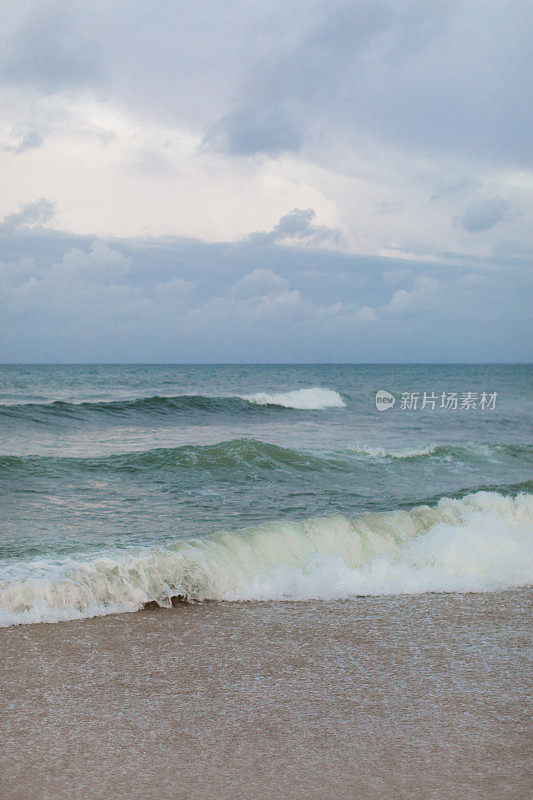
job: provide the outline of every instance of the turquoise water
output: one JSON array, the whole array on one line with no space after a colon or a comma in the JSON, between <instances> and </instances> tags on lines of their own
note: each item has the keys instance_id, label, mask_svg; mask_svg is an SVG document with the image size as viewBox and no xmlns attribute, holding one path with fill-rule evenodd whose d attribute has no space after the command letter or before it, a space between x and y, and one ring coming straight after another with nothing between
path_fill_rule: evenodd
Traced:
<instances>
[{"instance_id":1,"label":"turquoise water","mask_svg":"<svg viewBox=\"0 0 533 800\"><path fill-rule=\"evenodd\" d=\"M4 366L0 368L0 485L3 511L0 538L0 574L8 591L31 580L64 581L68 563L85 563L100 557L122 558L126 554L153 554L153 548L172 548L199 538L212 542L214 533L223 529L238 538L242 529L284 525L287 537L293 523L318 517L353 518L366 512L401 512L482 492L500 499L531 493L532 368L526 365L426 366L289 365L225 366L137 365L71 366ZM375 393L382 388L397 398L393 409L377 411ZM402 393L418 393L417 408L402 408ZM440 407L453 391L458 394L458 409ZM475 407L461 407L461 400L469 391ZM421 408L424 393L437 399ZM283 561L283 553L277 553L276 569ZM20 612L30 608L20 599ZM164 577L172 590L172 575Z\"/></svg>"}]
</instances>

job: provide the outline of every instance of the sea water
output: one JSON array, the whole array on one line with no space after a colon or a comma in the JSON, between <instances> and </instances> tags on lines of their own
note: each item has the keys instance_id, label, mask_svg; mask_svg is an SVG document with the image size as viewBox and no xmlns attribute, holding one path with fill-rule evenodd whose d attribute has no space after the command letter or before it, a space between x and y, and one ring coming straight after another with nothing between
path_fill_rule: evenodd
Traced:
<instances>
[{"instance_id":1,"label":"sea water","mask_svg":"<svg viewBox=\"0 0 533 800\"><path fill-rule=\"evenodd\" d=\"M236 600L300 600L430 592L498 591L532 584L533 504L531 474L532 367L525 365L52 365L27 366L0 366L0 624L62 620L138 609L149 602L170 606L173 598ZM393 397L384 410L376 401L378 391Z\"/></svg>"}]
</instances>

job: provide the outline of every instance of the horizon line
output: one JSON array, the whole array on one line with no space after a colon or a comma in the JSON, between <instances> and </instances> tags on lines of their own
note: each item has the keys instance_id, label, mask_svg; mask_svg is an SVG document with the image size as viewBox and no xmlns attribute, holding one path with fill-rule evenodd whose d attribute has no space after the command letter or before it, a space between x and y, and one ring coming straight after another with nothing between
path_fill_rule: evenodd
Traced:
<instances>
[{"instance_id":1,"label":"horizon line","mask_svg":"<svg viewBox=\"0 0 533 800\"><path fill-rule=\"evenodd\" d=\"M193 361L189 362L171 361L72 361L60 362L38 361L34 362L0 362L0 367L60 366L211 366L215 367L220 366L533 366L533 361L382 361L296 361L229 361L209 362Z\"/></svg>"}]
</instances>

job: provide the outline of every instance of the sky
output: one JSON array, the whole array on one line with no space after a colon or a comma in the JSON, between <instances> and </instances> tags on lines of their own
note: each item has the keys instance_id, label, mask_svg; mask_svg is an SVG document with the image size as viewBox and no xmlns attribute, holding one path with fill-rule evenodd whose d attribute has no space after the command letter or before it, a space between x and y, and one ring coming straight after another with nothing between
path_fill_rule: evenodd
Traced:
<instances>
[{"instance_id":1,"label":"sky","mask_svg":"<svg viewBox=\"0 0 533 800\"><path fill-rule=\"evenodd\" d=\"M173 0L0 0L0 362L479 362L532 360L533 172L532 3L528 0L270 0L177 2Z\"/></svg>"}]
</instances>

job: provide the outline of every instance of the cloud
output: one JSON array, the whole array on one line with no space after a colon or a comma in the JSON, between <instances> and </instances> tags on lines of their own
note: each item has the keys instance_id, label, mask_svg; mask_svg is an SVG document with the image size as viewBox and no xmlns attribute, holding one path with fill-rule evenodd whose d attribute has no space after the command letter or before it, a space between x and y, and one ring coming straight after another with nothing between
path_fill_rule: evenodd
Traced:
<instances>
[{"instance_id":1,"label":"cloud","mask_svg":"<svg viewBox=\"0 0 533 800\"><path fill-rule=\"evenodd\" d=\"M365 322L374 322L377 318L376 310L374 308L367 306L363 306L354 314L354 318L358 321Z\"/></svg>"},{"instance_id":2,"label":"cloud","mask_svg":"<svg viewBox=\"0 0 533 800\"><path fill-rule=\"evenodd\" d=\"M186 301L187 297L195 285L194 282L178 278L174 278L169 281L157 283L154 288L153 294L156 299L166 304L170 304L174 306L181 305Z\"/></svg>"},{"instance_id":3,"label":"cloud","mask_svg":"<svg viewBox=\"0 0 533 800\"><path fill-rule=\"evenodd\" d=\"M445 180L436 190L431 197L429 201L433 202L442 199L442 198L450 195L455 196L461 195L473 188L479 188L479 182L467 175L457 177L455 180Z\"/></svg>"},{"instance_id":4,"label":"cloud","mask_svg":"<svg viewBox=\"0 0 533 800\"><path fill-rule=\"evenodd\" d=\"M289 283L286 279L282 278L270 269L256 269L237 282L230 290L228 295L237 299L243 299L247 300L252 299L262 302L267 302L290 298L298 300L299 296L299 292L290 292Z\"/></svg>"},{"instance_id":5,"label":"cloud","mask_svg":"<svg viewBox=\"0 0 533 800\"><path fill-rule=\"evenodd\" d=\"M532 98L530 85L533 6L526 0L427 0L308 0L265 0L183 3L137 0L89 3L78 0L0 0L3 39L0 57L0 167L2 182L0 238L5 312L1 314L3 358L68 358L85 357L195 359L254 357L332 358L400 358L473 356L513 358L526 350L523 334L530 288L525 278L533 242Z\"/></svg>"},{"instance_id":6,"label":"cloud","mask_svg":"<svg viewBox=\"0 0 533 800\"><path fill-rule=\"evenodd\" d=\"M153 0L149 15L142 0L118 0L112 3L84 3L77 0L0 0L5 45L0 56L3 79L0 89L0 167L5 191L0 199L0 214L8 213L13 205L43 195L57 203L57 226L79 233L105 236L176 235L234 243L254 231L272 232L272 222L291 209L314 209L320 222L312 235L287 237L287 242L372 254L402 253L429 259L452 253L469 256L524 254L532 245L531 204L531 95L523 76L530 72L531 5L523 0L463 0L459 3L411 0L310 0L304 13L298 0L251 0L246 9L236 0L185 5ZM524 209L524 217L484 229L483 237L454 222L479 195L505 198L512 208ZM324 228L341 230L337 237Z\"/></svg>"},{"instance_id":7,"label":"cloud","mask_svg":"<svg viewBox=\"0 0 533 800\"><path fill-rule=\"evenodd\" d=\"M51 220L55 214L55 204L46 198L41 198L33 202L23 205L19 211L5 216L0 223L0 227L9 230L13 230L27 227L40 226L45 224Z\"/></svg>"},{"instance_id":8,"label":"cloud","mask_svg":"<svg viewBox=\"0 0 533 800\"><path fill-rule=\"evenodd\" d=\"M410 292L404 289L396 290L388 304L383 307L382 312L385 315L399 317L404 317L422 310L428 310L428 306L433 302L437 295L439 284L437 280L426 275L418 275L414 281Z\"/></svg>"},{"instance_id":9,"label":"cloud","mask_svg":"<svg viewBox=\"0 0 533 800\"><path fill-rule=\"evenodd\" d=\"M187 325L203 327L206 319L210 319L210 325L223 336L228 330L239 331L239 335L246 335L246 330L255 329L255 336L260 331L270 337L269 329L271 325L279 329L285 329L313 315L314 305L303 298L298 290L291 288L289 281L276 274L273 270L254 270L232 286L225 293L215 296L205 304L190 311L187 318Z\"/></svg>"},{"instance_id":10,"label":"cloud","mask_svg":"<svg viewBox=\"0 0 533 800\"><path fill-rule=\"evenodd\" d=\"M101 64L97 38L87 34L74 2L24 2L18 14L10 10L6 15L8 36L0 62L0 73L5 81L24 86L29 86L44 92L58 92L71 87L77 87L94 82L100 76Z\"/></svg>"},{"instance_id":11,"label":"cloud","mask_svg":"<svg viewBox=\"0 0 533 800\"><path fill-rule=\"evenodd\" d=\"M532 151L530 132L533 103L529 82L523 79L531 70L532 5L526 0L463 0L459 2L421 2L417 0L310 0L303 15L299 0L253 0L243 13L242 3L230 1L223 8L213 0L186 7L155 0L148 15L142 0L119 0L111 4L42 0L17 4L2 0L5 43L0 69L6 85L31 90L40 95L96 91L116 107L127 108L135 116L182 124L201 132L205 142L229 154L244 157L299 152L310 142L323 159L337 142L352 147L365 137L427 155L440 153L501 164L531 164ZM230 36L220 35L223 28L232 32Z\"/></svg>"},{"instance_id":12,"label":"cloud","mask_svg":"<svg viewBox=\"0 0 533 800\"><path fill-rule=\"evenodd\" d=\"M493 198L484 198L476 200L467 208L462 219L462 227L467 231L471 233L475 233L492 228L502 221L506 214L509 208L509 203L498 196Z\"/></svg>"},{"instance_id":13,"label":"cloud","mask_svg":"<svg viewBox=\"0 0 533 800\"><path fill-rule=\"evenodd\" d=\"M40 147L44 141L44 133L37 130L31 130L18 136L16 144L6 144L3 146L3 150L14 155L19 155Z\"/></svg>"},{"instance_id":14,"label":"cloud","mask_svg":"<svg viewBox=\"0 0 533 800\"><path fill-rule=\"evenodd\" d=\"M533 101L522 75L528 74L533 11L525 0L512 0L503 7L494 0L486 0L482 11L479 0L451 3L380 0L362 0L356 3L320 4L296 34L260 56L242 84L240 96L230 117L243 130L251 129L252 152L270 152L269 124L263 125L257 111L259 99L264 107L291 109L291 130L289 146L301 145L300 138L330 141L331 133L344 142L368 136L427 154L446 153L503 163L531 163L532 148L529 134Z\"/></svg>"},{"instance_id":15,"label":"cloud","mask_svg":"<svg viewBox=\"0 0 533 800\"><path fill-rule=\"evenodd\" d=\"M406 280L411 274L409 269L396 268L391 270L385 270L382 274L382 278L385 283L392 285L396 285Z\"/></svg>"},{"instance_id":16,"label":"cloud","mask_svg":"<svg viewBox=\"0 0 533 800\"><path fill-rule=\"evenodd\" d=\"M78 249L71 250L66 253L60 263L47 273L46 280L56 279L65 280L72 276L80 277L95 282L108 284L130 272L130 260L116 250L110 247L104 242L96 240L92 243L90 251L86 253Z\"/></svg>"},{"instance_id":17,"label":"cloud","mask_svg":"<svg viewBox=\"0 0 533 800\"><path fill-rule=\"evenodd\" d=\"M274 244L286 241L294 241L310 244L317 246L321 244L338 244L340 237L340 231L323 226L313 225L316 214L313 209L296 209L281 217L278 223L268 232L259 231L251 234L245 238L244 243L256 245Z\"/></svg>"},{"instance_id":18,"label":"cloud","mask_svg":"<svg viewBox=\"0 0 533 800\"><path fill-rule=\"evenodd\" d=\"M261 107L231 114L223 117L206 136L203 143L205 147L211 147L236 156L253 156L260 154L271 156L276 156L284 152L291 151L295 152L299 150L303 141L303 133L298 127L295 121L287 110L281 106Z\"/></svg>"},{"instance_id":19,"label":"cloud","mask_svg":"<svg viewBox=\"0 0 533 800\"><path fill-rule=\"evenodd\" d=\"M120 285L130 268L129 260L103 242L94 241L88 253L76 248L66 252L61 260L44 269L34 263L33 275L22 277L17 263L4 269L6 278L11 285L7 305L8 311L15 314L26 311L57 314L74 322L80 322L97 309L104 313L114 310L119 315L124 313L126 307L131 305L132 300L139 299L139 292L126 284Z\"/></svg>"},{"instance_id":20,"label":"cloud","mask_svg":"<svg viewBox=\"0 0 533 800\"><path fill-rule=\"evenodd\" d=\"M1 228L0 237L2 252L11 255L0 266L0 361L223 361L290 360L317 361L504 360L531 357L523 331L529 323L531 288L523 267L509 268L503 273L486 263L482 274L476 262L457 266L409 262L410 284L391 293L381 274L403 270L403 262L393 259L371 259L281 244L241 248L175 239L106 241L73 236L42 227ZM295 221L281 224L281 230L300 230ZM306 218L312 225L311 214L300 218L304 231Z\"/></svg>"}]
</instances>

